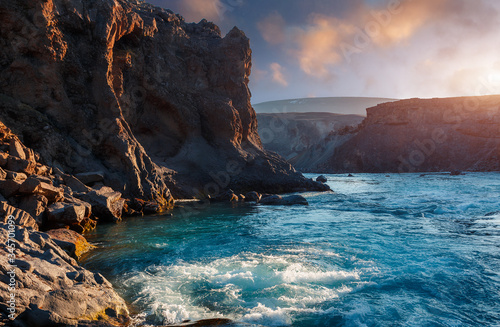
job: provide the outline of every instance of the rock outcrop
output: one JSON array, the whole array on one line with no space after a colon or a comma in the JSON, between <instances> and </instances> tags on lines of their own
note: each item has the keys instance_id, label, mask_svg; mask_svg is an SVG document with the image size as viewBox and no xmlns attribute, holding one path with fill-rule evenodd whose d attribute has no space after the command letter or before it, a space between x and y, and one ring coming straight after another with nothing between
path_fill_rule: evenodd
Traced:
<instances>
[{"instance_id":1,"label":"rock outcrop","mask_svg":"<svg viewBox=\"0 0 500 327\"><path fill-rule=\"evenodd\" d=\"M93 273L81 267L46 234L7 221L0 223L0 243L5 246L0 247L0 326L2 322L22 327L68 326L84 325L86 320L90 325L92 321L101 321L100 325L117 326L127 322L128 318L128 310L123 299L116 294L111 285L103 276L97 273ZM8 320L11 314L16 318L14 322ZM13 252L9 251L12 244Z\"/></svg>"},{"instance_id":2,"label":"rock outcrop","mask_svg":"<svg viewBox=\"0 0 500 327\"><path fill-rule=\"evenodd\" d=\"M357 133L352 134L351 138L341 146L336 149L335 153L322 168L320 172L368 172L379 173L390 172L403 173L412 172L461 171L500 171L500 96L484 96L482 97L471 97L436 99L413 99L383 104L367 109L367 117Z\"/></svg>"},{"instance_id":3,"label":"rock outcrop","mask_svg":"<svg viewBox=\"0 0 500 327\"><path fill-rule=\"evenodd\" d=\"M137 198L158 203L165 208L172 206L171 190L177 198L218 193L230 187L238 192L253 191L283 192L301 189L325 189L322 185L310 182L279 157L263 150L258 134L255 113L250 104L249 78L251 67L251 52L248 38L236 27L223 38L218 27L204 20L197 24L187 24L178 14L143 3L123 0L91 0L87 1L45 0L30 1L14 0L0 3L0 119L23 139L25 144L39 153L47 165L59 168L66 173L102 172L105 184L131 198ZM20 158L8 162L7 169L29 173L36 168L29 165L29 159Z\"/></svg>"}]
</instances>

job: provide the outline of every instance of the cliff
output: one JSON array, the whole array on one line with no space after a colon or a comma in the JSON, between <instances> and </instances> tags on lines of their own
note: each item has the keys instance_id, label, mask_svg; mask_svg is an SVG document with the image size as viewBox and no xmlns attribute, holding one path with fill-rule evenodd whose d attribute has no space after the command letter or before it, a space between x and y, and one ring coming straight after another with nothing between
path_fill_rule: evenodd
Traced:
<instances>
[{"instance_id":1,"label":"cliff","mask_svg":"<svg viewBox=\"0 0 500 327\"><path fill-rule=\"evenodd\" d=\"M0 3L0 120L15 132L27 146L39 152L43 161L68 173L103 171L105 184L129 197L156 201L164 207L170 207L173 197L189 197L209 194L214 195L229 187L239 192L249 191L281 192L305 189L326 189L323 185L310 182L278 156L264 151L258 134L255 113L250 104L248 81L251 69L251 52L248 38L236 27L223 38L217 26L205 21L188 25L179 14L136 1L112 0L67 1L63 0L31 1L13 0Z\"/></svg>"},{"instance_id":2,"label":"cliff","mask_svg":"<svg viewBox=\"0 0 500 327\"><path fill-rule=\"evenodd\" d=\"M345 143L336 149L334 154L321 170L325 172L391 172L402 173L411 172L462 171L500 171L500 96L484 96L482 97L471 97L436 99L412 99L378 105L367 109L367 117L358 131Z\"/></svg>"}]
</instances>

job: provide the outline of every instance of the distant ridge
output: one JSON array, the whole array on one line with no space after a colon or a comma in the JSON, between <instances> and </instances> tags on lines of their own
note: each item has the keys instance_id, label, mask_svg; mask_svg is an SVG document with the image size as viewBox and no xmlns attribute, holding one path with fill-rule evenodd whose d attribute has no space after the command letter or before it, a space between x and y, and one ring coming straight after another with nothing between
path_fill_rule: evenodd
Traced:
<instances>
[{"instance_id":1,"label":"distant ridge","mask_svg":"<svg viewBox=\"0 0 500 327\"><path fill-rule=\"evenodd\" d=\"M398 101L397 99L385 98L355 97L322 97L318 98L305 98L281 100L252 104L257 113L295 113L300 112L304 113L315 112L325 112L339 114L353 114L366 116L366 109L382 103Z\"/></svg>"}]
</instances>

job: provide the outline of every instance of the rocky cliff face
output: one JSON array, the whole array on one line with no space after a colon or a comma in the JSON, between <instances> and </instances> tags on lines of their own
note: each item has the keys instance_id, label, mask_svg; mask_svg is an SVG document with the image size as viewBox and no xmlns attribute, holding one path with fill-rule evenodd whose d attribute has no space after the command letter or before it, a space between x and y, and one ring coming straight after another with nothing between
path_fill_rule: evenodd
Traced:
<instances>
[{"instance_id":1,"label":"rocky cliff face","mask_svg":"<svg viewBox=\"0 0 500 327\"><path fill-rule=\"evenodd\" d=\"M106 184L128 196L153 200L168 208L173 194L180 197L219 192L228 186L238 191L253 190L272 192L289 191L306 188L321 189L321 185L309 182L279 157L263 151L258 134L255 113L251 107L248 83L251 66L251 52L248 39L236 27L223 38L217 26L205 21L189 25L172 12L134 1L116 0L43 0L31 1L13 0L0 3L0 119L18 135L26 145L38 151L47 164L71 173L103 170Z\"/></svg>"},{"instance_id":2,"label":"rocky cliff face","mask_svg":"<svg viewBox=\"0 0 500 327\"><path fill-rule=\"evenodd\" d=\"M367 116L358 133L354 134L350 140L336 149L335 154L324 167L323 172L423 172L459 170L466 171L496 171L500 169L500 96L485 96L441 99L413 99L383 104L367 109Z\"/></svg>"}]
</instances>

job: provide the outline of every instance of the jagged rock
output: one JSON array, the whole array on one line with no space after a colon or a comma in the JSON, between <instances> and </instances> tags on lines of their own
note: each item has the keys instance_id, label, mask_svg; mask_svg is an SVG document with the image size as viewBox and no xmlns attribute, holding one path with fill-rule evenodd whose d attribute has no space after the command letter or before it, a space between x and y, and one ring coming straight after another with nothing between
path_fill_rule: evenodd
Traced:
<instances>
[{"instance_id":1,"label":"jagged rock","mask_svg":"<svg viewBox=\"0 0 500 327\"><path fill-rule=\"evenodd\" d=\"M21 143L17 140L17 139L13 138L10 140L9 149L9 154L12 156L17 157L23 160L25 160L27 159L26 154Z\"/></svg>"},{"instance_id":2,"label":"jagged rock","mask_svg":"<svg viewBox=\"0 0 500 327\"><path fill-rule=\"evenodd\" d=\"M322 175L318 177L317 177L316 181L323 183L325 183L329 180L323 175Z\"/></svg>"},{"instance_id":3,"label":"jagged rock","mask_svg":"<svg viewBox=\"0 0 500 327\"><path fill-rule=\"evenodd\" d=\"M9 156L7 160L7 163L6 168L9 170L18 172L22 172L27 174L30 175L34 173L36 165L34 162L26 160L21 159L17 157Z\"/></svg>"},{"instance_id":4,"label":"jagged rock","mask_svg":"<svg viewBox=\"0 0 500 327\"><path fill-rule=\"evenodd\" d=\"M16 326L25 327L68 326L76 326L81 321L94 321L104 325L107 321L115 326L126 325L128 318L128 312L125 302L114 292L110 283L100 274L91 272L77 265L76 261L57 245L48 234L14 226L16 253L16 259L12 262L17 266L14 270L16 278ZM0 305L0 314L5 318L9 313L5 300L10 298L9 283L10 276L6 273L12 269L7 255L0 255L0 298L4 299ZM7 244L8 236L8 225L0 223L0 240L1 244Z\"/></svg>"},{"instance_id":5,"label":"jagged rock","mask_svg":"<svg viewBox=\"0 0 500 327\"><path fill-rule=\"evenodd\" d=\"M41 179L36 176L32 176L22 183L20 187L19 192L25 194L39 194L44 196L48 199L49 203L60 201L64 198L64 192L62 188L58 188L51 185L45 182L42 182Z\"/></svg>"},{"instance_id":6,"label":"jagged rock","mask_svg":"<svg viewBox=\"0 0 500 327\"><path fill-rule=\"evenodd\" d=\"M122 213L125 201L121 196L122 196L120 192L117 192L112 189L108 187L103 187L101 188L82 195L77 196L79 199L91 204L92 208L93 215L103 220L108 221L115 222L121 220Z\"/></svg>"},{"instance_id":7,"label":"jagged rock","mask_svg":"<svg viewBox=\"0 0 500 327\"><path fill-rule=\"evenodd\" d=\"M55 229L47 231L47 233L51 238L52 240L72 257L78 260L82 255L96 247L92 245L87 242L87 240L83 236L76 232L68 229Z\"/></svg>"},{"instance_id":8,"label":"jagged rock","mask_svg":"<svg viewBox=\"0 0 500 327\"><path fill-rule=\"evenodd\" d=\"M22 210L9 205L4 202L0 202L0 223L4 223L7 224L9 216L14 216L14 221L16 225L34 229L34 230L38 230L38 226L34 218L28 213ZM6 243L1 243L4 244Z\"/></svg>"},{"instance_id":9,"label":"jagged rock","mask_svg":"<svg viewBox=\"0 0 500 327\"><path fill-rule=\"evenodd\" d=\"M75 177L84 184L89 185L95 183L104 181L104 173L102 172L86 172L88 173L83 173L75 174Z\"/></svg>"},{"instance_id":10,"label":"jagged rock","mask_svg":"<svg viewBox=\"0 0 500 327\"><path fill-rule=\"evenodd\" d=\"M15 172L11 171L6 171L6 177L4 178L11 179L17 181L23 181L27 179L28 178L26 174L22 173Z\"/></svg>"},{"instance_id":11,"label":"jagged rock","mask_svg":"<svg viewBox=\"0 0 500 327\"><path fill-rule=\"evenodd\" d=\"M245 194L245 201L248 202L259 202L262 196L258 193L254 191L253 191Z\"/></svg>"},{"instance_id":12,"label":"jagged rock","mask_svg":"<svg viewBox=\"0 0 500 327\"><path fill-rule=\"evenodd\" d=\"M66 226L77 225L84 220L86 210L85 206L76 204L72 204L57 202L47 207L47 215L48 223L52 226Z\"/></svg>"},{"instance_id":13,"label":"jagged rock","mask_svg":"<svg viewBox=\"0 0 500 327\"><path fill-rule=\"evenodd\" d=\"M26 196L22 198L19 204L19 208L25 211L31 215L36 221L39 226L43 224L43 215L46 209L48 204L48 200L45 196L37 194Z\"/></svg>"},{"instance_id":14,"label":"jagged rock","mask_svg":"<svg viewBox=\"0 0 500 327\"><path fill-rule=\"evenodd\" d=\"M19 181L11 180L0 180L0 192L5 198L9 198L19 193L20 188L23 182Z\"/></svg>"}]
</instances>

